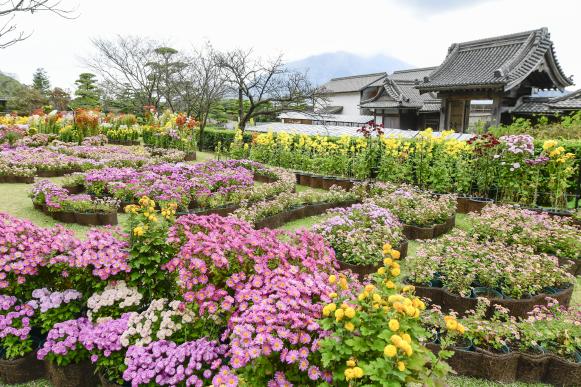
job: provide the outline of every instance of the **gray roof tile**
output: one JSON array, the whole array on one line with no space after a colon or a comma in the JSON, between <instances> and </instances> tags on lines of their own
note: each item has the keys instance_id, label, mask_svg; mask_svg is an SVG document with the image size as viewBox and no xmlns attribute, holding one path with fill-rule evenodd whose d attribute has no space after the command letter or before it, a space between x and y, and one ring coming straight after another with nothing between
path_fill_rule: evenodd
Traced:
<instances>
[{"instance_id":1,"label":"gray roof tile","mask_svg":"<svg viewBox=\"0 0 581 387\"><path fill-rule=\"evenodd\" d=\"M450 48L447 56L444 61L429 77L427 81L421 83L418 87L422 92L469 88L499 88L503 90L509 90L519 84L533 72L544 61L550 69L552 87L563 88L572 84L572 80L564 74L556 58L550 35L545 27L541 29L462 43L455 43Z\"/></svg>"},{"instance_id":2,"label":"gray roof tile","mask_svg":"<svg viewBox=\"0 0 581 387\"><path fill-rule=\"evenodd\" d=\"M330 81L321 86L324 91L330 93L335 93L354 92L358 91L384 77L388 74L385 73L376 73L372 74L369 74L345 77L331 79Z\"/></svg>"}]
</instances>

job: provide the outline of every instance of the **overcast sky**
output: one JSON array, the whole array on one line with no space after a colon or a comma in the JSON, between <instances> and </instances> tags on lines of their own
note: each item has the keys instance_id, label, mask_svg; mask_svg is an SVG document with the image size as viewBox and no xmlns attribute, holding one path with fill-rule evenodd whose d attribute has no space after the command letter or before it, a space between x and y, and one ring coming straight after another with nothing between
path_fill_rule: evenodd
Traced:
<instances>
[{"instance_id":1,"label":"overcast sky","mask_svg":"<svg viewBox=\"0 0 581 387\"><path fill-rule=\"evenodd\" d=\"M72 88L77 75L84 70L81 58L90 56L92 49L89 38L131 34L166 40L175 48L185 49L209 39L218 49L245 48L253 47L257 53L265 57L282 53L287 60L301 59L307 56L326 52L345 51L366 55L381 53L390 55L415 66L439 65L451 43L522 31L547 26L555 45L558 58L565 72L581 84L581 33L578 25L581 12L581 0L293 0L289 1L261 0L62 0L65 5L77 6L79 17L75 20L65 20L52 15L39 14L19 16L17 22L22 29L33 32L32 38L0 51L0 71L16 75L21 82L30 83L33 71L38 67L46 68L53 85Z\"/></svg>"}]
</instances>

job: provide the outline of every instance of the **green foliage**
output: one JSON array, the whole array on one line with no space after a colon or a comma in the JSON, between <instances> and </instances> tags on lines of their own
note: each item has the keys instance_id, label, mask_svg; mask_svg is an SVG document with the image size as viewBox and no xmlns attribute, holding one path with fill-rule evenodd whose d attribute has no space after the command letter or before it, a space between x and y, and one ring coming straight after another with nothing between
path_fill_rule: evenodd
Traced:
<instances>
[{"instance_id":1,"label":"green foliage","mask_svg":"<svg viewBox=\"0 0 581 387\"><path fill-rule=\"evenodd\" d=\"M205 128L204 133L204 137L203 144L199 150L204 151L214 151L219 142L224 149L229 149L231 144L234 142L236 131L232 130L225 129L211 128ZM243 135L243 139L244 143L250 143L252 140L252 134L245 132ZM201 142L199 138L199 131L196 131L197 143L200 144Z\"/></svg>"},{"instance_id":2,"label":"green foliage","mask_svg":"<svg viewBox=\"0 0 581 387\"><path fill-rule=\"evenodd\" d=\"M81 73L75 83L77 86L75 93L76 98L70 104L73 109L95 109L100 107L100 92L97 86L97 82L94 74L90 73Z\"/></svg>"},{"instance_id":3,"label":"green foliage","mask_svg":"<svg viewBox=\"0 0 581 387\"><path fill-rule=\"evenodd\" d=\"M7 104L7 109L10 111L14 111L20 114L30 115L35 110L41 108L48 103L48 99L39 91L31 87L24 85L22 85L13 91L12 95Z\"/></svg>"},{"instance_id":4,"label":"green foliage","mask_svg":"<svg viewBox=\"0 0 581 387\"><path fill-rule=\"evenodd\" d=\"M155 210L156 202L146 197L142 197L137 205L127 206L126 211L130 214L128 232L131 236L129 254L130 252L129 263L131 270L130 278L127 282L129 286L140 288L146 301L162 298L172 298L176 291L174 284L176 280L174 275L159 269L177 254L174 248L166 242L168 230L173 222L176 206L170 203L168 208L162 208L162 216Z\"/></svg>"},{"instance_id":5,"label":"green foliage","mask_svg":"<svg viewBox=\"0 0 581 387\"><path fill-rule=\"evenodd\" d=\"M33 75L33 80L32 87L43 95L43 96L48 97L50 93L50 87L51 89L50 82L48 76L46 72L43 68L38 68Z\"/></svg>"},{"instance_id":6,"label":"green foliage","mask_svg":"<svg viewBox=\"0 0 581 387\"><path fill-rule=\"evenodd\" d=\"M340 278L336 293L330 296L336 300L323 308L323 315L327 317L321 321L321 327L332 332L330 336L322 341L320 350L323 367L333 371L334 385L341 386L363 386L367 385L398 386L413 382L428 386L444 385L443 380L450 368L443 360L451 356L452 352L442 349L437 357L420 342L428 337L428 332L421 326L419 318L425 308L424 303L412 294L413 287L396 285L393 282L399 274L399 265L390 257L391 251L386 249L387 257L384 264L372 278L373 284L368 285L355 297L347 285L345 278ZM335 278L330 277L330 282L334 284Z\"/></svg>"}]
</instances>

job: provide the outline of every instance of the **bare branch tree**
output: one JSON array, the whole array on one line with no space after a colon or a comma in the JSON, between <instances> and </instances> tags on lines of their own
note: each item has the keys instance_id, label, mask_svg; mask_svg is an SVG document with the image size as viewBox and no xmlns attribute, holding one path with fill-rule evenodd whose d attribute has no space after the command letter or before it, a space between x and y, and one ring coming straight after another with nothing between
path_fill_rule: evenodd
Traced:
<instances>
[{"instance_id":1,"label":"bare branch tree","mask_svg":"<svg viewBox=\"0 0 581 387\"><path fill-rule=\"evenodd\" d=\"M311 83L305 73L290 70L286 68L281 56L269 61L263 61L259 59L253 58L252 51L236 50L219 55L219 64L224 70L225 75L232 92L238 94L239 110L239 126L243 131L250 119L262 116L273 115L287 111L304 111L309 104L315 105L321 103L323 96ZM245 99L249 104L248 110L244 111L243 104Z\"/></svg>"},{"instance_id":2,"label":"bare branch tree","mask_svg":"<svg viewBox=\"0 0 581 387\"><path fill-rule=\"evenodd\" d=\"M0 24L0 49L10 46L26 39L32 35L32 33L27 33L23 31L19 31L15 22L15 15L24 13L47 12L55 14L60 17L68 19L73 19L78 16L74 14L75 10L71 8L63 8L61 5L62 1L58 0L5 0L0 2L0 20L6 20Z\"/></svg>"},{"instance_id":3,"label":"bare branch tree","mask_svg":"<svg viewBox=\"0 0 581 387\"><path fill-rule=\"evenodd\" d=\"M158 42L138 37L128 37L118 36L115 41L100 39L92 39L92 43L97 50L97 54L84 62L106 81L110 88L116 88L120 93L132 95L139 110L146 105L151 105L159 108L161 98L158 92L160 77L159 72L149 64L156 61L156 50L163 45Z\"/></svg>"},{"instance_id":4,"label":"bare branch tree","mask_svg":"<svg viewBox=\"0 0 581 387\"><path fill-rule=\"evenodd\" d=\"M218 56L210 43L206 43L206 45L200 49L196 49L186 69L184 69L187 73L183 75L184 83L181 88L182 92L182 99L185 105L185 111L196 116L200 123L200 141L199 146L203 147L204 133L210 111L226 95L226 80L223 73L223 70L218 61Z\"/></svg>"}]
</instances>

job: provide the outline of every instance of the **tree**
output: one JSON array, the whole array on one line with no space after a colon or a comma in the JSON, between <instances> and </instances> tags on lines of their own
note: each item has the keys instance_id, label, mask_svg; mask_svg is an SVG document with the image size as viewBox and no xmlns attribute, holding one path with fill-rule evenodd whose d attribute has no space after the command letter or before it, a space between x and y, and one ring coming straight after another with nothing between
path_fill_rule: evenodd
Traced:
<instances>
[{"instance_id":1,"label":"tree","mask_svg":"<svg viewBox=\"0 0 581 387\"><path fill-rule=\"evenodd\" d=\"M100 107L100 92L97 86L97 82L94 74L90 73L81 73L78 80L74 81L78 88L75 92L76 97L70 104L73 109L94 109Z\"/></svg>"},{"instance_id":2,"label":"tree","mask_svg":"<svg viewBox=\"0 0 581 387\"><path fill-rule=\"evenodd\" d=\"M181 98L186 107L188 114L194 114L200 123L199 147L203 146L205 128L212 109L218 105L226 93L226 81L223 70L219 63L219 56L210 44L206 43L204 47L196 51L186 67L187 72L182 78L186 80L181 86L182 93Z\"/></svg>"},{"instance_id":3,"label":"tree","mask_svg":"<svg viewBox=\"0 0 581 387\"><path fill-rule=\"evenodd\" d=\"M50 92L51 92L50 87L50 82L48 76L46 72L43 68L38 68L33 75L33 80L32 87L38 91L45 96L49 96Z\"/></svg>"},{"instance_id":4,"label":"tree","mask_svg":"<svg viewBox=\"0 0 581 387\"><path fill-rule=\"evenodd\" d=\"M232 92L238 94L239 126L243 131L251 119L259 120L262 116L275 115L285 111L304 111L308 103L318 104L322 102L323 98L316 88L312 86L306 74L290 70L285 67L281 56L269 61L263 61L252 57L252 51L236 50L219 55L219 63L224 71ZM248 110L243 107L245 99L249 104Z\"/></svg>"},{"instance_id":5,"label":"tree","mask_svg":"<svg viewBox=\"0 0 581 387\"><path fill-rule=\"evenodd\" d=\"M189 66L185 59L180 56L178 51L170 47L159 47L154 50L156 57L154 61L148 63L147 65L152 68L156 75L154 77L158 80L157 85L157 95L162 98L167 108L173 111L177 111L178 97L180 89L183 85L183 77L179 75Z\"/></svg>"},{"instance_id":6,"label":"tree","mask_svg":"<svg viewBox=\"0 0 581 387\"><path fill-rule=\"evenodd\" d=\"M107 84L107 88L112 95L130 96L134 104L133 109L134 113L141 113L144 105L153 106L159 109L160 98L158 90L159 75L155 68L147 65L155 62L158 58L155 50L163 45L153 40L130 36L126 37L118 36L115 40L93 39L92 43L97 51L96 55L86 60L86 64L98 74Z\"/></svg>"},{"instance_id":7,"label":"tree","mask_svg":"<svg viewBox=\"0 0 581 387\"><path fill-rule=\"evenodd\" d=\"M17 14L45 12L52 13L64 18L71 19L76 18L72 9L66 9L61 7L61 0L0 0L0 49L5 48L26 39L31 36L31 33L26 33L23 31L19 31L15 23L15 18Z\"/></svg>"},{"instance_id":8,"label":"tree","mask_svg":"<svg viewBox=\"0 0 581 387\"><path fill-rule=\"evenodd\" d=\"M70 93L56 86L50 93L49 102L53 108L59 111L64 111L68 110L71 100Z\"/></svg>"},{"instance_id":9,"label":"tree","mask_svg":"<svg viewBox=\"0 0 581 387\"><path fill-rule=\"evenodd\" d=\"M48 104L48 99L35 88L26 85L22 85L14 91L12 96L8 101L7 107L9 111L14 111L20 114L29 115L35 110L43 107Z\"/></svg>"}]
</instances>

